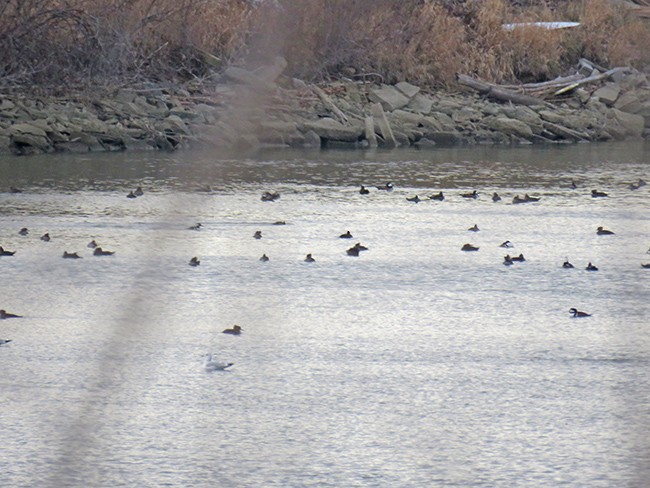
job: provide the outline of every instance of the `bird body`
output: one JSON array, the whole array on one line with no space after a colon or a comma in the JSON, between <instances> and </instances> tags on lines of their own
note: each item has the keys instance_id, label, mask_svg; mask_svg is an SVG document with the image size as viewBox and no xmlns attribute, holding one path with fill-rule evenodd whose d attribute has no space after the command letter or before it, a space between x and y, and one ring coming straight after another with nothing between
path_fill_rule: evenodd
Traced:
<instances>
[{"instance_id":1,"label":"bird body","mask_svg":"<svg viewBox=\"0 0 650 488\"><path fill-rule=\"evenodd\" d=\"M231 328L230 328L223 330L223 333L233 335L240 335L243 330L239 325L235 325Z\"/></svg>"},{"instance_id":2,"label":"bird body","mask_svg":"<svg viewBox=\"0 0 650 488\"><path fill-rule=\"evenodd\" d=\"M589 317L592 315L585 312L579 311L575 308L572 308L568 311L572 314L573 318Z\"/></svg>"},{"instance_id":3,"label":"bird body","mask_svg":"<svg viewBox=\"0 0 650 488\"><path fill-rule=\"evenodd\" d=\"M200 260L195 256L194 258L193 256L189 262L189 265L192 266L196 266L200 265Z\"/></svg>"},{"instance_id":4,"label":"bird body","mask_svg":"<svg viewBox=\"0 0 650 488\"><path fill-rule=\"evenodd\" d=\"M96 256L107 256L112 255L116 252L112 251L108 251L104 250L100 247L96 247L93 252L93 255Z\"/></svg>"},{"instance_id":5,"label":"bird body","mask_svg":"<svg viewBox=\"0 0 650 488\"><path fill-rule=\"evenodd\" d=\"M23 317L22 316L15 314L6 312L4 309L0 309L0 319L19 318Z\"/></svg>"},{"instance_id":6,"label":"bird body","mask_svg":"<svg viewBox=\"0 0 650 488\"><path fill-rule=\"evenodd\" d=\"M66 251L65 250L62 257L68 259L79 259L82 257L75 252L70 253Z\"/></svg>"},{"instance_id":7,"label":"bird body","mask_svg":"<svg viewBox=\"0 0 650 488\"><path fill-rule=\"evenodd\" d=\"M228 363L220 361L214 359L211 353L206 354L206 360L204 365L205 371L223 371L230 367L235 363Z\"/></svg>"},{"instance_id":8,"label":"bird body","mask_svg":"<svg viewBox=\"0 0 650 488\"><path fill-rule=\"evenodd\" d=\"M614 232L603 228L604 227L600 226L597 229L597 235L614 235Z\"/></svg>"}]
</instances>

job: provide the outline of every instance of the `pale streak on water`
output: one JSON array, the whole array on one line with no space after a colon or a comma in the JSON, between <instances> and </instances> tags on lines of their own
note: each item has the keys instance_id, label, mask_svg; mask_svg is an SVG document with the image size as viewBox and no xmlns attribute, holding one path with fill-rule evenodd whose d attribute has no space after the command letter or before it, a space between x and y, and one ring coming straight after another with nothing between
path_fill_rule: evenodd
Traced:
<instances>
[{"instance_id":1,"label":"pale streak on water","mask_svg":"<svg viewBox=\"0 0 650 488\"><path fill-rule=\"evenodd\" d=\"M274 152L235 159L206 152L57 156L0 160L1 188L22 187L24 194L0 193L0 246L17 251L13 258L0 258L2 281L0 306L25 318L0 321L0 337L14 340L0 349L0 486L367 487L512 487L516 486L645 487L650 476L649 271L639 265L650 260L650 186L632 192L626 185L641 178L650 181L648 144L540 148L479 148L412 152ZM205 373L202 355L208 351L236 364L227 372ZM528 261L504 267L502 241L511 240ZM397 190L360 196L358 184L374 185L393 180ZM411 204L405 198L443 190L446 201ZM97 259L85 245L93 238L116 255ZM513 194L541 195L539 204L511 205ZM357 258L347 257L344 250L358 240L371 249ZM239 338L220 333L236 322L246 330ZM569 319L570 306L593 313L588 319ZM281 192L279 202L260 202L264 190ZM140 184L146 195L131 201L124 196ZM482 198L466 201L458 194L476 188ZM82 260L61 260L63 250L83 254ZM459 251L466 241L481 247L477 254ZM591 199L592 187L609 192L608 199ZM599 224L616 232L616 236L595 236ZM351 243L337 238L347 229L356 237ZM583 270L589 260L601 268L596 274ZM203 183L215 188L210 194L193 191ZM489 200L493 190L505 197L499 204ZM194 254L202 260L197 268L187 266ZM197 233L186 229L198 221L205 227ZM17 236L21 226L31 229L28 237ZM577 268L561 269L566 256ZM47 231L53 238L48 244L38 238ZM251 238L256 229L264 232L261 241ZM257 261L264 252L272 259L267 264ZM310 251L317 262L302 262ZM480 233L465 230L478 223ZM567 188L573 178L581 188Z\"/></svg>"}]
</instances>

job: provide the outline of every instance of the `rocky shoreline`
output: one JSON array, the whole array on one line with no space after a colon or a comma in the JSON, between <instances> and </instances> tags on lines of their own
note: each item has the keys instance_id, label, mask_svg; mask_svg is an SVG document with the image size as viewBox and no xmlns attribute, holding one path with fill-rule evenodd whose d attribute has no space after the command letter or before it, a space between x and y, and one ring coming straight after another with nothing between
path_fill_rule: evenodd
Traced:
<instances>
[{"instance_id":1,"label":"rocky shoreline","mask_svg":"<svg viewBox=\"0 0 650 488\"><path fill-rule=\"evenodd\" d=\"M202 146L250 149L269 146L350 148L488 144L550 144L650 138L650 82L645 74L633 71L618 73L615 77L592 86L580 86L563 100L525 105L493 100L486 96L469 90L455 93L427 92L407 82L387 86L372 76L355 76L325 85L317 86L281 76L287 62L278 57L273 64L253 71L232 67L225 70L216 82L178 86L153 85L88 91L61 96L36 96L22 92L14 93L0 89L0 154L26 154L158 149L163 150Z\"/></svg>"}]
</instances>

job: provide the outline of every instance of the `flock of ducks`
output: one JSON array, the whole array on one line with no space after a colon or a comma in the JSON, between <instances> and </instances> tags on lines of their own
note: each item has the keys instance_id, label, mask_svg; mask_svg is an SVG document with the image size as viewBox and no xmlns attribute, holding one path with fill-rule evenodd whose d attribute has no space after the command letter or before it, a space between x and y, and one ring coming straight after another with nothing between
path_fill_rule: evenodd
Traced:
<instances>
[{"instance_id":1,"label":"flock of ducks","mask_svg":"<svg viewBox=\"0 0 650 488\"><path fill-rule=\"evenodd\" d=\"M207 353L205 363L205 371L224 371L235 363L228 363L215 360L212 354ZM427 200L440 202L445 200L445 195L441 191L423 199L416 195L405 199L410 202L417 203ZM88 243L87 247L93 249L92 256L111 256L116 252L105 250L93 240ZM533 197L525 193L524 196L514 195L512 204L520 204L540 201L540 197ZM346 255L355 257L369 249L358 242L346 250ZM503 264L510 267L516 262L526 262L524 255L513 256L505 254ZM278 200L281 195L277 192L271 192L265 191L261 197L261 201L272 202ZM239 325L235 325L230 328L223 330L223 334L239 336L243 330ZM580 318L591 317L589 313L570 308L569 312L572 318ZM0 308L0 320L23 317ZM377 191L391 192L395 189L393 183L389 181L383 185L375 187ZM144 195L143 189L139 186L133 191L129 192L126 196L130 199ZM66 259L82 259L78 252L70 252L64 250L62 257ZM479 194L477 190L466 193L460 193L461 197L467 199L479 199ZM607 193L595 189L591 191L591 198L602 198L609 197ZM613 231L600 226L596 230L596 235L616 235ZM479 251L479 247L466 243L461 247L461 251L470 252ZM629 189L636 190L646 185L645 180L639 179L638 182L629 185ZM16 251L9 251L0 246L0 257L14 256ZM200 260L196 256L191 258L189 262L189 266L200 266ZM353 234L349 230L339 236L340 239L353 239ZM362 196L370 194L370 190L361 184L359 192ZM503 199L495 191L491 196L492 202L498 202ZM187 229L197 231L203 228L202 223L196 223ZM29 236L29 229L23 227L17 232L21 236ZM40 236L40 240L47 242L52 241L48 232ZM585 269L589 271L598 271L598 267L589 262ZM509 241L505 241L499 247L508 249L515 246ZM561 266L566 269L574 268L567 258ZM316 261L310 252L305 258L305 262L312 263ZM253 235L253 239L262 239L262 231L258 230ZM271 259L265 253L258 259L262 262L267 262ZM10 187L10 193L23 193L17 187ZM476 223L467 231L476 232L480 230ZM0 339L0 345L11 343L12 339ZM576 189L577 185L573 180L569 188ZM646 269L650 269L650 263L640 265ZM277 221L274 225L284 225L285 221ZM202 189L198 191L208 191Z\"/></svg>"}]
</instances>

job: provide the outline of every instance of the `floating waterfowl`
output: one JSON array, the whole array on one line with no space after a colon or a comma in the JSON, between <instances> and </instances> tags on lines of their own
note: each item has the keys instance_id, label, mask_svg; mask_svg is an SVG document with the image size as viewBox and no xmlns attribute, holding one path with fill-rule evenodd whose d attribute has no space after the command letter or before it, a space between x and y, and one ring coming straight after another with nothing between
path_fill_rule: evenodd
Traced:
<instances>
[{"instance_id":1,"label":"floating waterfowl","mask_svg":"<svg viewBox=\"0 0 650 488\"><path fill-rule=\"evenodd\" d=\"M10 342L12 342L12 340L10 339L0 339L0 345L4 345Z\"/></svg>"},{"instance_id":2,"label":"floating waterfowl","mask_svg":"<svg viewBox=\"0 0 650 488\"><path fill-rule=\"evenodd\" d=\"M127 195L126 197L132 199L138 198L137 197L134 193L133 191L130 191Z\"/></svg>"},{"instance_id":3,"label":"floating waterfowl","mask_svg":"<svg viewBox=\"0 0 650 488\"><path fill-rule=\"evenodd\" d=\"M593 198L606 197L608 196L608 194L604 192L599 191L595 189L593 189L591 193L591 195Z\"/></svg>"},{"instance_id":4,"label":"floating waterfowl","mask_svg":"<svg viewBox=\"0 0 650 488\"><path fill-rule=\"evenodd\" d=\"M311 253L310 253L308 254L307 254L305 259L303 260L306 262L315 262L315 259L313 258Z\"/></svg>"},{"instance_id":5,"label":"floating waterfowl","mask_svg":"<svg viewBox=\"0 0 650 488\"><path fill-rule=\"evenodd\" d=\"M361 243L359 242L357 242L354 247L355 247L360 251L366 251L369 249L365 246L361 245Z\"/></svg>"},{"instance_id":6,"label":"floating waterfowl","mask_svg":"<svg viewBox=\"0 0 650 488\"><path fill-rule=\"evenodd\" d=\"M509 255L505 255L507 256L504 256L504 260L503 264L509 266L514 264L511 257Z\"/></svg>"},{"instance_id":7,"label":"floating waterfowl","mask_svg":"<svg viewBox=\"0 0 650 488\"><path fill-rule=\"evenodd\" d=\"M91 240L87 245L87 247L93 249L97 247L98 247L98 245L95 240Z\"/></svg>"},{"instance_id":8,"label":"floating waterfowl","mask_svg":"<svg viewBox=\"0 0 650 488\"><path fill-rule=\"evenodd\" d=\"M47 242L49 242L51 239L49 235L49 233L46 233L40 237L40 240Z\"/></svg>"},{"instance_id":9,"label":"floating waterfowl","mask_svg":"<svg viewBox=\"0 0 650 488\"><path fill-rule=\"evenodd\" d=\"M0 309L0 319L19 318L23 317L20 315L15 314L6 312L4 309Z\"/></svg>"},{"instance_id":10,"label":"floating waterfowl","mask_svg":"<svg viewBox=\"0 0 650 488\"><path fill-rule=\"evenodd\" d=\"M464 198L473 199L477 199L478 197L478 195L477 190L474 190L470 193L461 194L462 197Z\"/></svg>"},{"instance_id":11,"label":"floating waterfowl","mask_svg":"<svg viewBox=\"0 0 650 488\"><path fill-rule=\"evenodd\" d=\"M197 223L194 225L189 227L188 230L197 230L197 231L201 229L202 228L202 224L201 223Z\"/></svg>"},{"instance_id":12,"label":"floating waterfowl","mask_svg":"<svg viewBox=\"0 0 650 488\"><path fill-rule=\"evenodd\" d=\"M361 185L361 187L359 191L360 194L365 195L370 193L370 191L363 185Z\"/></svg>"},{"instance_id":13,"label":"floating waterfowl","mask_svg":"<svg viewBox=\"0 0 650 488\"><path fill-rule=\"evenodd\" d=\"M384 186L376 186L377 190L390 191L388 192L393 191L394 187L392 182L388 181Z\"/></svg>"},{"instance_id":14,"label":"floating waterfowl","mask_svg":"<svg viewBox=\"0 0 650 488\"><path fill-rule=\"evenodd\" d=\"M563 268L568 269L574 268L574 267L569 261L567 257L562 265Z\"/></svg>"},{"instance_id":15,"label":"floating waterfowl","mask_svg":"<svg viewBox=\"0 0 650 488\"><path fill-rule=\"evenodd\" d=\"M140 186L139 185L133 193L136 196L142 196L144 192Z\"/></svg>"},{"instance_id":16,"label":"floating waterfowl","mask_svg":"<svg viewBox=\"0 0 650 488\"><path fill-rule=\"evenodd\" d=\"M286 225L286 221L276 221L271 225Z\"/></svg>"},{"instance_id":17,"label":"floating waterfowl","mask_svg":"<svg viewBox=\"0 0 650 488\"><path fill-rule=\"evenodd\" d=\"M441 190L438 194L434 194L429 197L430 200L443 201L445 197L444 196L442 191Z\"/></svg>"},{"instance_id":18,"label":"floating waterfowl","mask_svg":"<svg viewBox=\"0 0 650 488\"><path fill-rule=\"evenodd\" d=\"M340 235L339 238L346 239L353 238L353 237L349 230L345 233Z\"/></svg>"},{"instance_id":19,"label":"floating waterfowl","mask_svg":"<svg viewBox=\"0 0 650 488\"><path fill-rule=\"evenodd\" d=\"M472 227L468 228L468 231L477 232L480 230L477 225L478 224L474 224Z\"/></svg>"},{"instance_id":20,"label":"floating waterfowl","mask_svg":"<svg viewBox=\"0 0 650 488\"><path fill-rule=\"evenodd\" d=\"M650 263L646 264L641 264L641 267L646 269L650 269Z\"/></svg>"},{"instance_id":21,"label":"floating waterfowl","mask_svg":"<svg viewBox=\"0 0 650 488\"><path fill-rule=\"evenodd\" d=\"M66 259L78 259L83 258L76 253L78 252L74 252L70 253L66 251L65 250L62 256L62 257Z\"/></svg>"},{"instance_id":22,"label":"floating waterfowl","mask_svg":"<svg viewBox=\"0 0 650 488\"><path fill-rule=\"evenodd\" d=\"M261 239L262 237L262 232L258 230L258 231L255 232L253 236L256 239Z\"/></svg>"},{"instance_id":23,"label":"floating waterfowl","mask_svg":"<svg viewBox=\"0 0 650 488\"><path fill-rule=\"evenodd\" d=\"M352 247L346 250L347 255L352 256L359 256L359 249L355 246Z\"/></svg>"},{"instance_id":24,"label":"floating waterfowl","mask_svg":"<svg viewBox=\"0 0 650 488\"><path fill-rule=\"evenodd\" d=\"M492 196L492 201L495 202L502 200L502 199L498 194L497 192L494 192Z\"/></svg>"},{"instance_id":25,"label":"floating waterfowl","mask_svg":"<svg viewBox=\"0 0 650 488\"><path fill-rule=\"evenodd\" d=\"M514 204L516 204L526 203L526 200L518 195L514 196L512 202Z\"/></svg>"},{"instance_id":26,"label":"floating waterfowl","mask_svg":"<svg viewBox=\"0 0 650 488\"><path fill-rule=\"evenodd\" d=\"M421 201L418 195L413 196L415 197L406 198L407 201L415 203L419 203Z\"/></svg>"},{"instance_id":27,"label":"floating waterfowl","mask_svg":"<svg viewBox=\"0 0 650 488\"><path fill-rule=\"evenodd\" d=\"M499 247L504 248L512 248L515 246L508 240L505 241L499 245Z\"/></svg>"},{"instance_id":28,"label":"floating waterfowl","mask_svg":"<svg viewBox=\"0 0 650 488\"><path fill-rule=\"evenodd\" d=\"M614 232L603 228L604 227L600 226L597 229L597 235L614 235Z\"/></svg>"},{"instance_id":29,"label":"floating waterfowl","mask_svg":"<svg viewBox=\"0 0 650 488\"><path fill-rule=\"evenodd\" d=\"M223 333L233 335L240 335L243 330L239 325L235 325L231 328L230 328L223 330Z\"/></svg>"},{"instance_id":30,"label":"floating waterfowl","mask_svg":"<svg viewBox=\"0 0 650 488\"><path fill-rule=\"evenodd\" d=\"M27 236L29 232L27 228L24 227L17 233L22 236Z\"/></svg>"},{"instance_id":31,"label":"floating waterfowl","mask_svg":"<svg viewBox=\"0 0 650 488\"><path fill-rule=\"evenodd\" d=\"M526 194L525 193L524 200L527 202L536 202L540 200L540 197L531 197L530 195Z\"/></svg>"},{"instance_id":32,"label":"floating waterfowl","mask_svg":"<svg viewBox=\"0 0 650 488\"><path fill-rule=\"evenodd\" d=\"M523 254L518 255L520 256L516 256L512 257L512 261L517 262L522 262L526 261L524 256L523 255Z\"/></svg>"},{"instance_id":33,"label":"floating waterfowl","mask_svg":"<svg viewBox=\"0 0 650 488\"><path fill-rule=\"evenodd\" d=\"M572 179L570 187L572 189L577 189L578 187L576 183Z\"/></svg>"},{"instance_id":34,"label":"floating waterfowl","mask_svg":"<svg viewBox=\"0 0 650 488\"><path fill-rule=\"evenodd\" d=\"M98 246L99 247L94 248L93 255L96 256L107 256L115 254L115 252L113 251L107 251Z\"/></svg>"},{"instance_id":35,"label":"floating waterfowl","mask_svg":"<svg viewBox=\"0 0 650 488\"><path fill-rule=\"evenodd\" d=\"M639 179L637 183L638 186L641 187L646 185L647 184L643 179Z\"/></svg>"},{"instance_id":36,"label":"floating waterfowl","mask_svg":"<svg viewBox=\"0 0 650 488\"><path fill-rule=\"evenodd\" d=\"M467 243L463 245L461 249L463 251L478 251L479 249L479 247L474 246L468 243Z\"/></svg>"},{"instance_id":37,"label":"floating waterfowl","mask_svg":"<svg viewBox=\"0 0 650 488\"><path fill-rule=\"evenodd\" d=\"M0 247L0 256L13 256L15 253L15 251L11 251L5 250L1 245Z\"/></svg>"},{"instance_id":38,"label":"floating waterfowl","mask_svg":"<svg viewBox=\"0 0 650 488\"><path fill-rule=\"evenodd\" d=\"M18 193L22 193L23 191L21 189L11 186L10 185L9 192L14 194Z\"/></svg>"},{"instance_id":39,"label":"floating waterfowl","mask_svg":"<svg viewBox=\"0 0 650 488\"><path fill-rule=\"evenodd\" d=\"M200 260L195 256L190 259L189 264L191 266L196 266L200 265Z\"/></svg>"},{"instance_id":40,"label":"floating waterfowl","mask_svg":"<svg viewBox=\"0 0 650 488\"><path fill-rule=\"evenodd\" d=\"M265 262L269 261L269 257L265 254L264 254L260 257L259 261L264 262Z\"/></svg>"},{"instance_id":41,"label":"floating waterfowl","mask_svg":"<svg viewBox=\"0 0 650 488\"><path fill-rule=\"evenodd\" d=\"M585 312L579 311L575 308L570 308L569 312L571 313L573 318L589 317L592 315L590 314Z\"/></svg>"},{"instance_id":42,"label":"floating waterfowl","mask_svg":"<svg viewBox=\"0 0 650 488\"><path fill-rule=\"evenodd\" d=\"M263 201L274 201L280 198L280 194L276 192L269 192L267 191L262 194L261 199Z\"/></svg>"},{"instance_id":43,"label":"floating waterfowl","mask_svg":"<svg viewBox=\"0 0 650 488\"><path fill-rule=\"evenodd\" d=\"M598 267L597 267L590 262L589 262L586 268L584 268L588 271L598 271Z\"/></svg>"},{"instance_id":44,"label":"floating waterfowl","mask_svg":"<svg viewBox=\"0 0 650 488\"><path fill-rule=\"evenodd\" d=\"M204 366L205 370L209 372L214 371L223 371L230 367L234 365L234 363L229 363L223 362L216 360L214 360L212 354L208 352Z\"/></svg>"}]
</instances>

